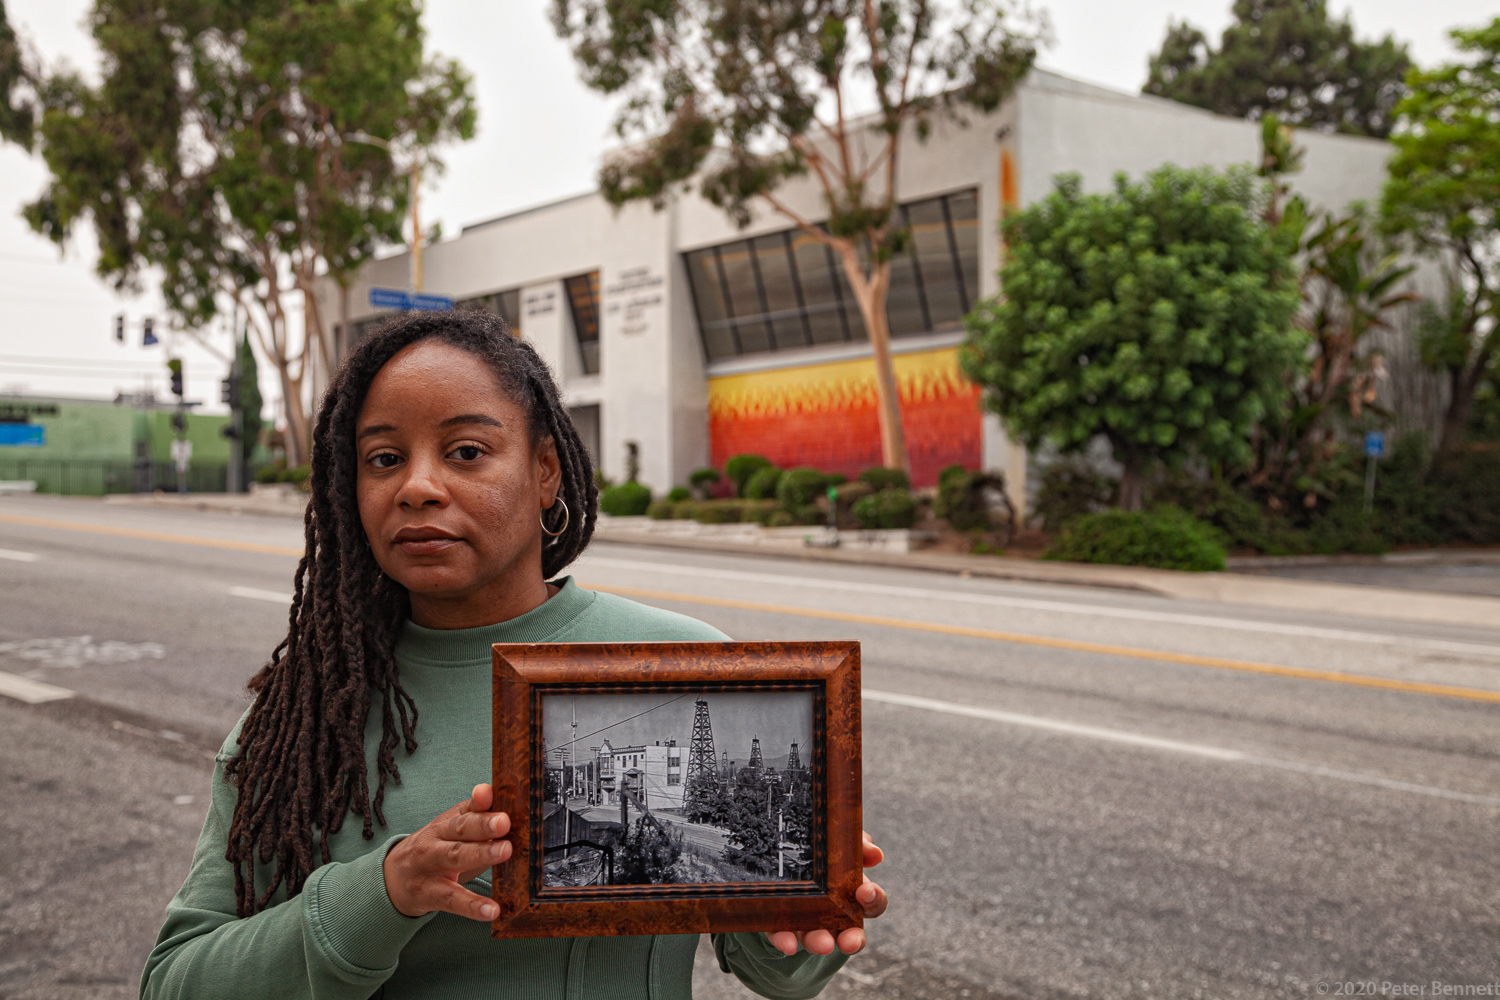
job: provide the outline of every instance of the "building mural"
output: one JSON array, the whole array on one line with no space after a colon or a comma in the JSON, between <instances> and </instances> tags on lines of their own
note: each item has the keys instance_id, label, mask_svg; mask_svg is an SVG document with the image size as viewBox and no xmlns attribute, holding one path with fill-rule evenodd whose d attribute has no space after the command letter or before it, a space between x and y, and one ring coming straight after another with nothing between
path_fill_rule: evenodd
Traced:
<instances>
[{"instance_id":1,"label":"building mural","mask_svg":"<svg viewBox=\"0 0 1500 1000\"><path fill-rule=\"evenodd\" d=\"M720 469L729 457L745 452L761 454L782 467L807 466L852 476L881 462L874 367L870 358L710 378L708 388L712 463ZM973 470L982 462L982 432L978 388L961 377L955 348L899 354L894 359L914 486L933 485L941 468L957 463Z\"/></svg>"}]
</instances>

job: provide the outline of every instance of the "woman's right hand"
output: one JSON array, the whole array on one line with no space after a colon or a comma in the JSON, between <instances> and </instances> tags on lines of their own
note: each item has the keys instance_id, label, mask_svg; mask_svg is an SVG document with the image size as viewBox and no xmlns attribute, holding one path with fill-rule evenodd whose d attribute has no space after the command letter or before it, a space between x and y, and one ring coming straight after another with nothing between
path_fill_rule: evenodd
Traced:
<instances>
[{"instance_id":1,"label":"woman's right hand","mask_svg":"<svg viewBox=\"0 0 1500 1000\"><path fill-rule=\"evenodd\" d=\"M490 921L498 917L499 907L491 900L465 889L461 886L494 865L511 858L512 843L501 839L511 830L508 814L490 811L495 796L489 784L476 785L470 798L442 813L418 831L402 839L387 853L383 866L384 882L391 902L404 916L415 917L438 910L477 920Z\"/></svg>"}]
</instances>

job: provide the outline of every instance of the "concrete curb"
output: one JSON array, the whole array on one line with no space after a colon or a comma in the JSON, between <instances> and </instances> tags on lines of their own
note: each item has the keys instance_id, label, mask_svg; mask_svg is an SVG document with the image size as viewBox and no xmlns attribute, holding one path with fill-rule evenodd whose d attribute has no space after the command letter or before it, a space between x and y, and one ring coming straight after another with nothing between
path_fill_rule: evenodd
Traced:
<instances>
[{"instance_id":1,"label":"concrete curb","mask_svg":"<svg viewBox=\"0 0 1500 1000\"><path fill-rule=\"evenodd\" d=\"M1056 562L1004 557L921 552L904 553L858 552L807 547L801 549L731 543L600 526L593 537L595 541L630 545L908 569L1035 583L1109 588L1183 599L1376 619L1494 629L1500 627L1500 599L1380 587L1344 585L1237 573L1194 573L1146 568Z\"/></svg>"}]
</instances>

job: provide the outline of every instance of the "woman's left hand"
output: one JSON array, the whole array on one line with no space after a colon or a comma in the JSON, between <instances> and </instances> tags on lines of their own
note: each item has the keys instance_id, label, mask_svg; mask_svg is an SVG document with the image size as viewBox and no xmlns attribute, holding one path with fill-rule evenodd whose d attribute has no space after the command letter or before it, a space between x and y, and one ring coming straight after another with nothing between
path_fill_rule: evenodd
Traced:
<instances>
[{"instance_id":1,"label":"woman's left hand","mask_svg":"<svg viewBox=\"0 0 1500 1000\"><path fill-rule=\"evenodd\" d=\"M820 955L830 955L836 947L846 954L852 955L863 949L867 941L862 927L847 928L835 937L831 931L821 929L805 932L782 931L766 934L770 943L789 956L795 954L800 944L809 952ZM885 892L866 876L855 894L856 900L863 906L865 918L877 918L886 910L888 900ZM863 868L877 866L883 859L883 853L866 831L863 835Z\"/></svg>"}]
</instances>

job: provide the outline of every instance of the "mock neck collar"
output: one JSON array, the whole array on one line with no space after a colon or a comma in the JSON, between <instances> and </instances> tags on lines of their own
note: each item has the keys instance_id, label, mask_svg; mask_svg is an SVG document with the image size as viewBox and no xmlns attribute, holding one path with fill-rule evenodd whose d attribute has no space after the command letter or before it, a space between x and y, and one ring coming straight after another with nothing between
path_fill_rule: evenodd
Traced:
<instances>
[{"instance_id":1,"label":"mock neck collar","mask_svg":"<svg viewBox=\"0 0 1500 1000\"><path fill-rule=\"evenodd\" d=\"M594 602L596 594L578 587L570 576L552 582L560 587L559 592L531 611L510 620L489 625L463 629L430 629L406 620L396 644L395 655L401 663L411 662L429 666L454 667L489 666L492 661L491 646L496 643L541 642L549 640Z\"/></svg>"}]
</instances>

